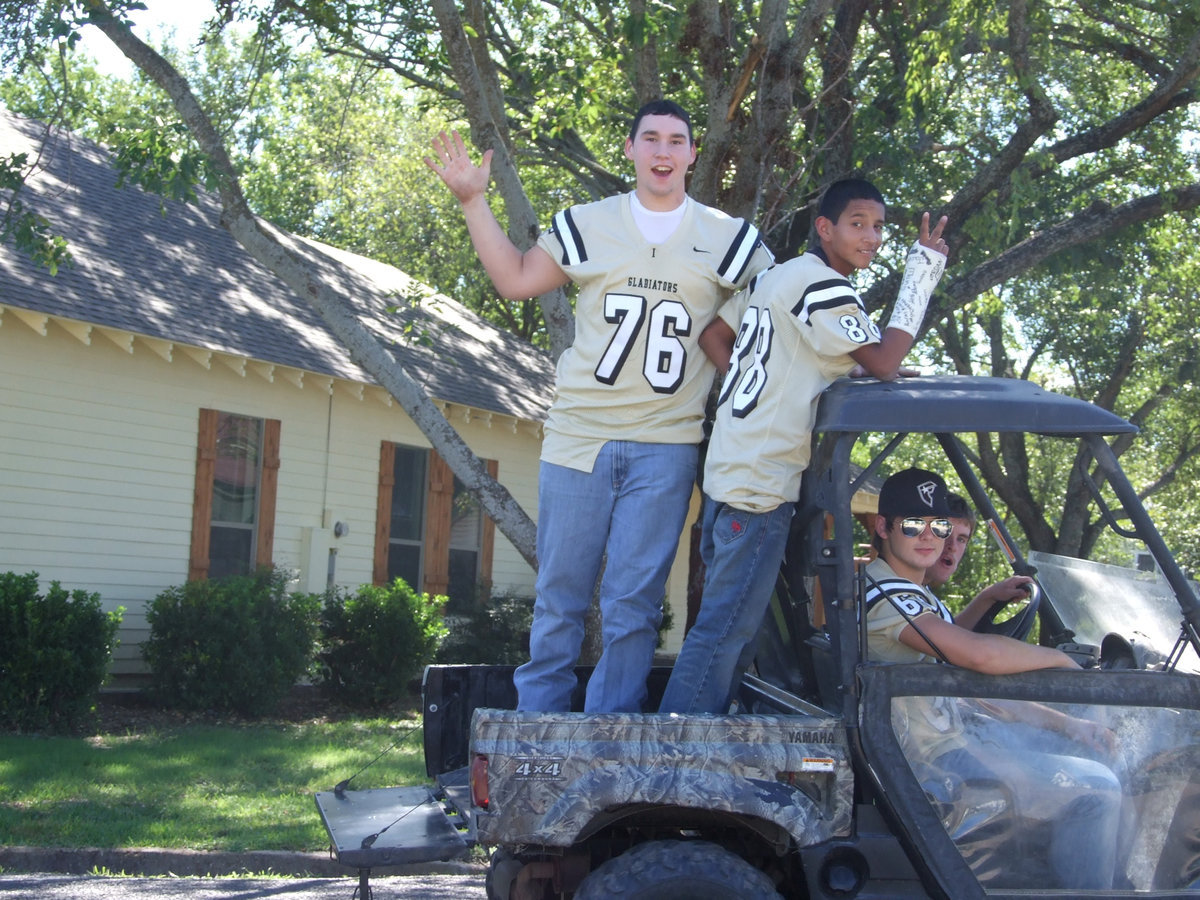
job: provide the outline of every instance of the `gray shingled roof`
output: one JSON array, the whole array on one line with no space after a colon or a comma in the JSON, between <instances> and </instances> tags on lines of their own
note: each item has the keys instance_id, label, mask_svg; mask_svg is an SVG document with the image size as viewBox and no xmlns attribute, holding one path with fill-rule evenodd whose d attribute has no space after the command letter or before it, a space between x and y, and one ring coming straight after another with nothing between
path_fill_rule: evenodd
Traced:
<instances>
[{"instance_id":1,"label":"gray shingled roof","mask_svg":"<svg viewBox=\"0 0 1200 900\"><path fill-rule=\"evenodd\" d=\"M129 186L118 189L109 152L91 142L0 111L0 156L26 151L32 160L40 154L40 167L22 192L23 203L49 220L54 231L67 237L75 263L52 276L10 245L0 245L0 303L159 339L366 384L376 380L357 366L312 308L247 253L220 224L220 208L215 196L202 193L197 204L181 204ZM350 301L364 324L391 349L408 372L436 399L532 421L543 421L552 398L554 367L548 356L517 337L490 324L450 298L437 294L396 268L315 243L313 248L354 271L346 275ZM416 305L403 302L402 297L421 297Z\"/></svg>"}]
</instances>

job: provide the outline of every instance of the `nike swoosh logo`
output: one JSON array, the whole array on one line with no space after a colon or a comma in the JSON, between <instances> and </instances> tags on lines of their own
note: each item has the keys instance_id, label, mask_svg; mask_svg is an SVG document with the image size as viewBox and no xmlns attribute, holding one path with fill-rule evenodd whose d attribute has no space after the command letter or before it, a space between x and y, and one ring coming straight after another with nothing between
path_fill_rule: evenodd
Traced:
<instances>
[{"instance_id":1,"label":"nike swoosh logo","mask_svg":"<svg viewBox=\"0 0 1200 900\"><path fill-rule=\"evenodd\" d=\"M712 251L693 246L693 251L699 253L711 253Z\"/></svg>"}]
</instances>

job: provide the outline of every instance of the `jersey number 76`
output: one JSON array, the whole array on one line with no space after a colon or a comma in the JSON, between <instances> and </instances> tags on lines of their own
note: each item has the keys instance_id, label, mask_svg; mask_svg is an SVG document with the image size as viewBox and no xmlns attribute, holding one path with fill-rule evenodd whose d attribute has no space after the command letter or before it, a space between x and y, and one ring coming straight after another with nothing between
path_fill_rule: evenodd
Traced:
<instances>
[{"instance_id":1,"label":"jersey number 76","mask_svg":"<svg viewBox=\"0 0 1200 900\"><path fill-rule=\"evenodd\" d=\"M683 382L687 352L679 337L691 335L692 319L685 306L678 301L663 299L649 311L649 324L646 331L643 376L656 393L674 393ZM621 293L610 293L605 296L604 310L605 320L618 326L595 370L596 380L610 385L615 383L638 339L647 317L647 299L641 296Z\"/></svg>"}]
</instances>

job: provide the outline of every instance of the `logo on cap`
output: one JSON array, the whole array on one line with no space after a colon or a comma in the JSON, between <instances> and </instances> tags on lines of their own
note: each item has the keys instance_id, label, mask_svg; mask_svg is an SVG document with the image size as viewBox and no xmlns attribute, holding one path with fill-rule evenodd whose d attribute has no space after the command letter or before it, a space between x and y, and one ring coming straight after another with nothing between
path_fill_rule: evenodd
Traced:
<instances>
[{"instance_id":1,"label":"logo on cap","mask_svg":"<svg viewBox=\"0 0 1200 900\"><path fill-rule=\"evenodd\" d=\"M932 481L925 481L917 486L918 493L923 503L932 509L934 505L934 495L938 485Z\"/></svg>"}]
</instances>

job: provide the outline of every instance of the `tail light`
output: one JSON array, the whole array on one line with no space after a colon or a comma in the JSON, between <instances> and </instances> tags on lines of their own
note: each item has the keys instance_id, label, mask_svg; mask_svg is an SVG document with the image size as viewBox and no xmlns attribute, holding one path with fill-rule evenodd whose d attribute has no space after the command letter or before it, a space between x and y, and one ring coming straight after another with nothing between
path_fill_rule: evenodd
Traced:
<instances>
[{"instance_id":1,"label":"tail light","mask_svg":"<svg viewBox=\"0 0 1200 900\"><path fill-rule=\"evenodd\" d=\"M470 782L472 802L475 807L487 809L489 805L488 764L488 757L483 754L474 754L470 766Z\"/></svg>"}]
</instances>

